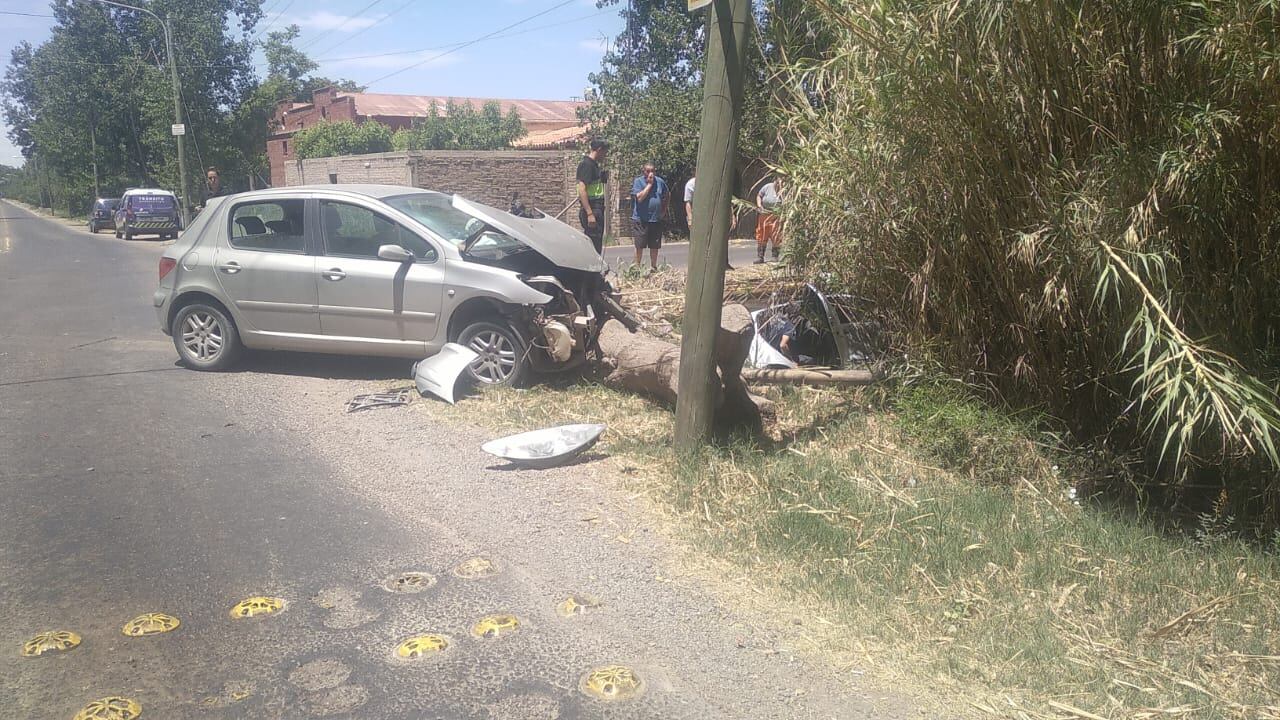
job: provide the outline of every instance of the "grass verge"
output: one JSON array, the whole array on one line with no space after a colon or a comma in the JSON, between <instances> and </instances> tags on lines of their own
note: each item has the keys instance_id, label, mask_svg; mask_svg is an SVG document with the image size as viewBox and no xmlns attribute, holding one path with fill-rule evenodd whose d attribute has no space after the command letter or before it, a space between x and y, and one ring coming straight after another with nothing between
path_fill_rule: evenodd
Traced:
<instances>
[{"instance_id":1,"label":"grass verge","mask_svg":"<svg viewBox=\"0 0 1280 720\"><path fill-rule=\"evenodd\" d=\"M697 548L740 565L767 590L835 621L839 629L824 637L826 650L855 654L873 676L941 684L992 716L1039 718L1280 718L1280 559L1274 551L1231 540L1227 533L1203 533L1196 539L1164 533L1140 517L1090 502L1086 495L1097 466L1055 450L1026 426L944 386L900 390L873 401L850 391L810 388L773 388L780 412L770 440L719 447L686 459L671 456L672 414L644 400L590 384L485 393L447 411L511 431L577 420L609 423L608 448L628 478L674 516Z\"/></svg>"}]
</instances>

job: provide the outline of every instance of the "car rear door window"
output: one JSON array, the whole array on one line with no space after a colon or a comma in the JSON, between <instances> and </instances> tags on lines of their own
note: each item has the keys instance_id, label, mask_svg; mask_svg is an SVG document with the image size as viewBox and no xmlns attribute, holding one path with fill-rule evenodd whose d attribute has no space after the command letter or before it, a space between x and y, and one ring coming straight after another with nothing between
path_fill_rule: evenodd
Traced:
<instances>
[{"instance_id":1,"label":"car rear door window","mask_svg":"<svg viewBox=\"0 0 1280 720\"><path fill-rule=\"evenodd\" d=\"M413 254L418 260L433 261L437 256L436 249L421 237L382 215L364 207L340 202L321 201L321 213L326 255L362 258L376 258L381 245L399 245Z\"/></svg>"},{"instance_id":2,"label":"car rear door window","mask_svg":"<svg viewBox=\"0 0 1280 720\"><path fill-rule=\"evenodd\" d=\"M304 199L275 199L266 201L242 203L232 209L230 224L230 244L237 249L276 252L305 253Z\"/></svg>"}]
</instances>

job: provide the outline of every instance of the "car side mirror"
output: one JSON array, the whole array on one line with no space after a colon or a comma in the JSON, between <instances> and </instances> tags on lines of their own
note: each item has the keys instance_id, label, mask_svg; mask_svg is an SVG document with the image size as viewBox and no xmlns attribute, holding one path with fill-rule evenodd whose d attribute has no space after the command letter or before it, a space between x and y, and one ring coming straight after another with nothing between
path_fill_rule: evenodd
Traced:
<instances>
[{"instance_id":1,"label":"car side mirror","mask_svg":"<svg viewBox=\"0 0 1280 720\"><path fill-rule=\"evenodd\" d=\"M377 255L381 259L390 261L403 263L412 262L416 259L414 255L400 245L390 244L379 246Z\"/></svg>"}]
</instances>

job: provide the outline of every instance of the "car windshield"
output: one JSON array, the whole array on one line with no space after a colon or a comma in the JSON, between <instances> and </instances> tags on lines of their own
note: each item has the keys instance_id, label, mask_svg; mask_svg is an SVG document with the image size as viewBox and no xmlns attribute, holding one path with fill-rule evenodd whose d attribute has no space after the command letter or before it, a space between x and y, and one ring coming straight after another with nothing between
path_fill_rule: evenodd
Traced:
<instances>
[{"instance_id":1,"label":"car windshield","mask_svg":"<svg viewBox=\"0 0 1280 720\"><path fill-rule=\"evenodd\" d=\"M484 227L483 221L454 207L449 196L444 194L423 192L391 197L383 199L387 204L405 213L426 227L441 238L460 248L474 234Z\"/></svg>"}]
</instances>

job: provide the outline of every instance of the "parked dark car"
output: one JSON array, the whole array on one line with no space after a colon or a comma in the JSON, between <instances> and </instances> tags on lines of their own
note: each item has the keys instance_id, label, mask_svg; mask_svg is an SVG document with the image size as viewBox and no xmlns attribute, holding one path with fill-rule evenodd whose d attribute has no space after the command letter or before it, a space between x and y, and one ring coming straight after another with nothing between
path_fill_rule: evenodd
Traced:
<instances>
[{"instance_id":1,"label":"parked dark car","mask_svg":"<svg viewBox=\"0 0 1280 720\"><path fill-rule=\"evenodd\" d=\"M169 191L157 189L129 189L122 197L115 212L115 237L131 241L135 235L153 234L158 235L160 239L176 238L180 227L179 211L176 196Z\"/></svg>"},{"instance_id":2,"label":"parked dark car","mask_svg":"<svg viewBox=\"0 0 1280 720\"><path fill-rule=\"evenodd\" d=\"M88 221L88 227L91 233L97 233L100 229L109 227L115 229L115 212L119 205L120 200L111 198L97 198L95 202Z\"/></svg>"}]
</instances>

